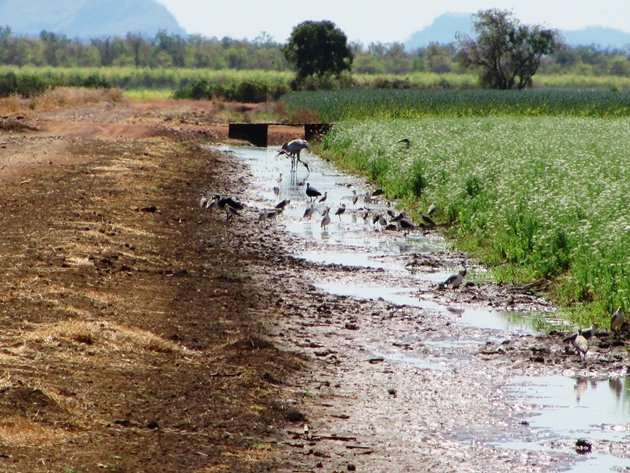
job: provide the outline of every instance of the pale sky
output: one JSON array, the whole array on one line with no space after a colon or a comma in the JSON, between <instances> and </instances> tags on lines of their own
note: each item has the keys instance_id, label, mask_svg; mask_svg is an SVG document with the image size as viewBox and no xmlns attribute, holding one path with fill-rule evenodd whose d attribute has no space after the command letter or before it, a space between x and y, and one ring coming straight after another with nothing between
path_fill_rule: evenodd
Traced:
<instances>
[{"instance_id":1,"label":"pale sky","mask_svg":"<svg viewBox=\"0 0 630 473\"><path fill-rule=\"evenodd\" d=\"M630 32L630 0L384 0L315 0L308 1L292 0L158 0L176 17L181 26L189 32L221 38L227 36L236 39L252 39L265 32L279 42L285 42L294 26L306 20L331 20L345 33L351 42L359 41L365 44L372 42L404 42L416 31L430 24L434 18L445 12L471 13L481 9L496 8L512 10L523 23L530 24L534 23L560 29L575 29L597 25L610 27Z\"/></svg>"}]
</instances>

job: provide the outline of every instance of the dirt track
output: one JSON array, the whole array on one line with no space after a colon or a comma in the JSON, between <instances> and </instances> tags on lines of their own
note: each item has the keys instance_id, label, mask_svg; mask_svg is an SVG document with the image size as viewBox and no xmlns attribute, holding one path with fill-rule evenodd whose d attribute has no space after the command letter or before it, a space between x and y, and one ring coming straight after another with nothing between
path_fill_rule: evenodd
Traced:
<instances>
[{"instance_id":1,"label":"dirt track","mask_svg":"<svg viewBox=\"0 0 630 473\"><path fill-rule=\"evenodd\" d=\"M201 148L198 143L225 139L225 127L207 125L212 113L195 103L162 101L153 103L101 104L7 118L0 139L0 201L2 284L0 295L2 381L0 385L0 471L346 471L353 468L362 471L548 471L565 464L571 444L557 453L498 450L482 441L520 428L524 439L530 434L500 388L512 373L557 372L575 367L573 354L566 355L559 340L509 340L501 346L466 345L450 356L462 358L461 370L432 371L376 358L370 354L392 348L385 333L414 330L419 336L408 348L431 357L440 341L460 334L448 320L411 317L410 309L381 302L372 304L320 292L309 281L329 268L305 263L291 255L291 237L240 219L236 225L226 225L221 214L200 212L197 203L202 192L247 195L249 172L238 159ZM603 347L594 366L624 365ZM297 132L287 128L273 138L278 143ZM542 356L531 350L553 344ZM31 131L14 124L27 122Z\"/></svg>"}]
</instances>

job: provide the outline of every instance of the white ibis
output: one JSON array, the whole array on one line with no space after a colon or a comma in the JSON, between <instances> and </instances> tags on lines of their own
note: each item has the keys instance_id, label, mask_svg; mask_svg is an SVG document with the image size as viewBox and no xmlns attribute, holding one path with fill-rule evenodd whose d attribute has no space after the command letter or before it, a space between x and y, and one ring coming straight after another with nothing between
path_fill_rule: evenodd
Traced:
<instances>
[{"instance_id":1,"label":"white ibis","mask_svg":"<svg viewBox=\"0 0 630 473\"><path fill-rule=\"evenodd\" d=\"M322 195L320 191L310 185L310 183L307 183L306 194L311 200L311 201L316 198L321 196Z\"/></svg>"},{"instance_id":2,"label":"white ibis","mask_svg":"<svg viewBox=\"0 0 630 473\"><path fill-rule=\"evenodd\" d=\"M578 353L578 355L583 362L586 358L586 354L588 350L588 340L582 335L581 330L579 330L575 338L572 343Z\"/></svg>"}]
</instances>

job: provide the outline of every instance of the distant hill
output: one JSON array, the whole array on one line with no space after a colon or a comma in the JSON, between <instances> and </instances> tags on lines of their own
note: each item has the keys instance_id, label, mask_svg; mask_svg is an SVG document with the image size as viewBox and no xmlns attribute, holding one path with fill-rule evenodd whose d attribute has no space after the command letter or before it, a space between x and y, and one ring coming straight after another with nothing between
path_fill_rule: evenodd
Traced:
<instances>
[{"instance_id":1,"label":"distant hill","mask_svg":"<svg viewBox=\"0 0 630 473\"><path fill-rule=\"evenodd\" d=\"M151 37L161 29L173 34L186 35L185 31L170 12L156 0L0 0L0 26L8 26L14 34L36 36L43 30L65 35L70 39L79 38L86 39L107 36L124 36L129 32L142 34Z\"/></svg>"},{"instance_id":2,"label":"distant hill","mask_svg":"<svg viewBox=\"0 0 630 473\"><path fill-rule=\"evenodd\" d=\"M455 41L457 32L461 32L473 37L473 19L472 14L446 13L435 18L432 24L412 34L410 38L404 43L406 49L411 50L427 46L430 42L447 43ZM574 46L595 44L602 48L622 48L630 46L630 33L610 28L596 26L575 30L559 30L568 45Z\"/></svg>"}]
</instances>

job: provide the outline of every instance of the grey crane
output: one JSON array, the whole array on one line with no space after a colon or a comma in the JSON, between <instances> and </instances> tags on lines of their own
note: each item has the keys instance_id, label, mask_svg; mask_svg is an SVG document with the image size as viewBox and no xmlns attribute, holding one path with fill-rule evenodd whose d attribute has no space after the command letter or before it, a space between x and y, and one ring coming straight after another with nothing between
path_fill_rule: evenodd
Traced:
<instances>
[{"instance_id":1,"label":"grey crane","mask_svg":"<svg viewBox=\"0 0 630 473\"><path fill-rule=\"evenodd\" d=\"M308 172L310 172L310 169L307 163L303 162L300 157L301 151L305 149L310 149L307 141L302 139L296 139L283 144L279 153L278 152L278 156L284 154L291 158L291 172L295 172L298 161L304 165Z\"/></svg>"}]
</instances>

